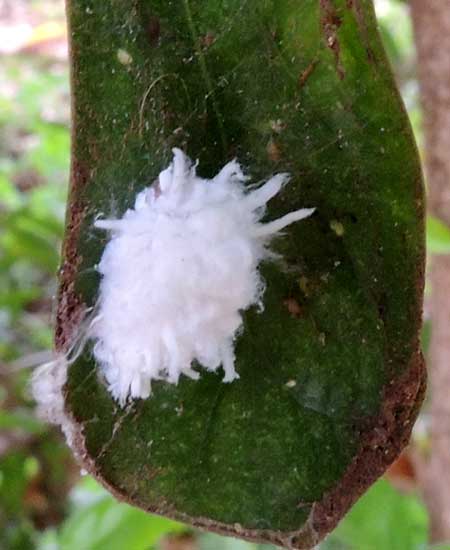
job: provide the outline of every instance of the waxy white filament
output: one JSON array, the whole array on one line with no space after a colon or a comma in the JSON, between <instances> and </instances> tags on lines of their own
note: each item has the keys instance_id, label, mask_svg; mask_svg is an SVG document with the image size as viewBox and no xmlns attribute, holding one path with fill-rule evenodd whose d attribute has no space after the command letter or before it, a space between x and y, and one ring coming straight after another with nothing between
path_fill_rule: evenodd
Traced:
<instances>
[{"instance_id":1,"label":"waxy white filament","mask_svg":"<svg viewBox=\"0 0 450 550\"><path fill-rule=\"evenodd\" d=\"M160 174L157 182L137 195L134 208L128 210L121 219L96 221L96 227L111 231L111 237L105 249L98 268L102 275L97 314L89 329L89 337L94 340L94 354L113 397L122 404L129 398L148 398L153 380L163 380L176 384L182 374L196 380L200 373L192 367L196 364L210 371L224 370L223 382L230 382L239 377L235 369L234 341L242 326L242 312L253 305L261 305L265 286L258 270L259 263L271 255L267 246L271 238L287 225L309 216L314 209L301 209L269 223L261 224L267 202L277 194L289 178L287 174L277 174L261 187L249 191L244 184L247 179L236 161L229 162L211 181L197 177L195 166L181 150L175 148L173 163Z\"/></svg>"}]
</instances>

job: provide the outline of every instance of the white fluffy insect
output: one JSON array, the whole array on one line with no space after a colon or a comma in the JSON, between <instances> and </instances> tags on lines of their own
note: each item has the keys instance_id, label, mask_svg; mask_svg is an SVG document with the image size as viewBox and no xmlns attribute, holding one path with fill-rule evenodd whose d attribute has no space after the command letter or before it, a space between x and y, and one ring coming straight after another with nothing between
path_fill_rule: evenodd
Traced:
<instances>
[{"instance_id":1,"label":"white fluffy insect","mask_svg":"<svg viewBox=\"0 0 450 550\"><path fill-rule=\"evenodd\" d=\"M301 209L269 223L261 223L267 202L278 193L289 178L287 174L277 174L260 187L249 192L245 185L247 178L236 161L229 162L212 180L203 179L196 175L196 167L180 149L173 149L174 157L172 164L159 174L158 182L137 194L134 208L128 210L121 219L96 221L96 227L111 231L111 237L105 249L98 268L102 276L99 294L98 313L91 325L89 337L95 341L94 355L105 377L112 396L122 404L129 398L148 398L153 380L162 380L177 384L181 373L196 380L200 374L192 368L194 362L212 372L222 366L225 372L224 383L239 378L235 368L234 341L242 326L242 312L253 305L262 305L264 284L258 270L258 263L272 256L267 246L271 238L286 226L310 215L314 209Z\"/></svg>"}]
</instances>

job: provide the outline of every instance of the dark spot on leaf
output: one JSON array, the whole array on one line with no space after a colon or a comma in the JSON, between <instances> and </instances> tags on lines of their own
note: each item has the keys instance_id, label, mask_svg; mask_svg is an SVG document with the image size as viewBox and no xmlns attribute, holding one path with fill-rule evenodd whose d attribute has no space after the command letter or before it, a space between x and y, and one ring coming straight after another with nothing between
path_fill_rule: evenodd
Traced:
<instances>
[{"instance_id":1,"label":"dark spot on leaf","mask_svg":"<svg viewBox=\"0 0 450 550\"><path fill-rule=\"evenodd\" d=\"M342 18L337 13L332 1L330 0L321 0L320 3L321 9L323 13L321 20L322 31L323 31L326 41L327 47L334 53L336 68L338 75L341 80L345 77L345 71L342 65L340 57L340 45L338 37L338 30L342 23Z\"/></svg>"},{"instance_id":2,"label":"dark spot on leaf","mask_svg":"<svg viewBox=\"0 0 450 550\"><path fill-rule=\"evenodd\" d=\"M271 138L267 145L266 149L269 160L273 162L279 162L281 158L281 152L279 147L277 143L272 139Z\"/></svg>"},{"instance_id":3,"label":"dark spot on leaf","mask_svg":"<svg viewBox=\"0 0 450 550\"><path fill-rule=\"evenodd\" d=\"M318 63L318 59L316 59L312 61L300 75L299 80L299 87L302 88L306 83L309 78L313 72Z\"/></svg>"},{"instance_id":4,"label":"dark spot on leaf","mask_svg":"<svg viewBox=\"0 0 450 550\"><path fill-rule=\"evenodd\" d=\"M387 297L386 292L383 292L378 302L378 311L380 318L383 322L386 320L387 308Z\"/></svg>"},{"instance_id":5,"label":"dark spot on leaf","mask_svg":"<svg viewBox=\"0 0 450 550\"><path fill-rule=\"evenodd\" d=\"M148 21L146 30L147 36L149 42L152 47L156 47L159 42L161 32L161 28L160 19L156 16L151 16Z\"/></svg>"},{"instance_id":6,"label":"dark spot on leaf","mask_svg":"<svg viewBox=\"0 0 450 550\"><path fill-rule=\"evenodd\" d=\"M293 318L301 318L303 315L303 311L300 305L296 299L291 297L284 300L283 303L286 307L288 311Z\"/></svg>"},{"instance_id":7,"label":"dark spot on leaf","mask_svg":"<svg viewBox=\"0 0 450 550\"><path fill-rule=\"evenodd\" d=\"M215 36L212 32L208 32L208 33L200 38L200 42L201 46L205 48L209 48L215 41Z\"/></svg>"}]
</instances>

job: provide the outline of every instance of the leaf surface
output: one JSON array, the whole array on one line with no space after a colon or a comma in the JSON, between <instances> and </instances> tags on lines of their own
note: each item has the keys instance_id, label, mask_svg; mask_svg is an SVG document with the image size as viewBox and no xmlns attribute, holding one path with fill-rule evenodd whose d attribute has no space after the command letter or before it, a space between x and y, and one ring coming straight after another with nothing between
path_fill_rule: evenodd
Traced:
<instances>
[{"instance_id":1,"label":"leaf surface","mask_svg":"<svg viewBox=\"0 0 450 550\"><path fill-rule=\"evenodd\" d=\"M276 172L290 172L293 180L268 208L268 219L307 205L318 209L312 218L288 228L274 248L284 258L285 269L274 263L261 268L267 284L264 313L249 310L245 315L245 329L236 346L239 381L224 385L221 374L203 374L198 382L182 379L177 387L159 382L150 398L122 409L115 404L99 378L89 348L69 369L65 404L80 433L75 444L88 469L118 496L141 507L228 534L307 549L334 526L358 496L383 472L407 441L423 393L424 375L418 344L422 301L424 244L422 175L411 131L378 35L370 0L198 0L106 1L70 0L68 8L71 42L73 106L73 148L71 192L59 297L57 347L64 350L75 333L83 311L95 304L100 277L95 268L105 246L105 237L92 227L99 214L120 216L133 204L136 193L152 182L171 159L171 148L177 146L199 161L201 176L211 177L228 161L236 156L256 181Z\"/></svg>"}]
</instances>

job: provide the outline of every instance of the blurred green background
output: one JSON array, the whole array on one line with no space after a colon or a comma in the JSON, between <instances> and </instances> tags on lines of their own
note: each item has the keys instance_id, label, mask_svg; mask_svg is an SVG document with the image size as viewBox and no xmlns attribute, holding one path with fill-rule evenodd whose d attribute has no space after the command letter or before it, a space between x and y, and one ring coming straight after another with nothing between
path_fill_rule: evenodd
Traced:
<instances>
[{"instance_id":1,"label":"blurred green background","mask_svg":"<svg viewBox=\"0 0 450 550\"><path fill-rule=\"evenodd\" d=\"M0 550L116 550L253 550L271 547L198 532L187 527L118 503L75 465L61 435L36 419L27 385L32 366L49 360L52 343L52 304L56 286L55 278L62 235L69 166L69 85L63 0L2 0L0 7ZM409 454L405 454L400 462L361 499L333 534L319 547L323 550L411 550L428 549L428 514L420 497ZM407 4L397 0L376 0L380 29L420 146L422 142L421 117L412 30ZM429 220L427 238L430 252L450 253L450 230L436 220ZM426 448L426 407L414 433L414 445ZM426 322L424 333L425 352L429 327ZM432 548L450 549L450 544Z\"/></svg>"}]
</instances>

